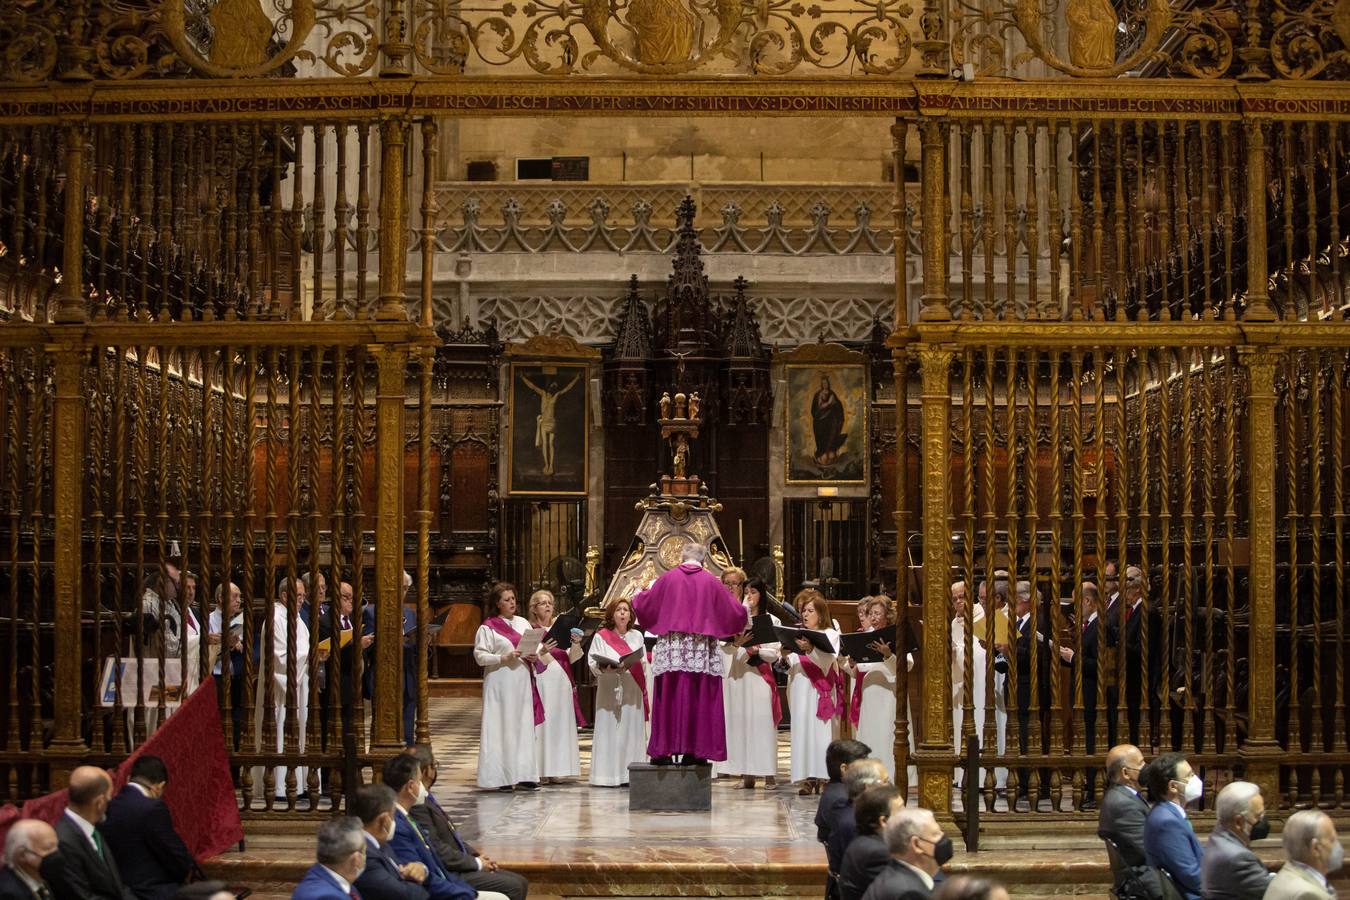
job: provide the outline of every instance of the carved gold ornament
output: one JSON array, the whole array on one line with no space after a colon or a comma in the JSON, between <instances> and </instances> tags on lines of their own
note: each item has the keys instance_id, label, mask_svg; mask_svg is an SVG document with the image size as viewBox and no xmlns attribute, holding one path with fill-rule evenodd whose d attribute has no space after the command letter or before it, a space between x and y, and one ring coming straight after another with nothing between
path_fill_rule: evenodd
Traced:
<instances>
[{"instance_id":1,"label":"carved gold ornament","mask_svg":"<svg viewBox=\"0 0 1350 900\"><path fill-rule=\"evenodd\" d=\"M672 534L663 539L659 545L657 554L661 562L667 569L674 568L681 563L681 555L688 541L684 535Z\"/></svg>"}]
</instances>

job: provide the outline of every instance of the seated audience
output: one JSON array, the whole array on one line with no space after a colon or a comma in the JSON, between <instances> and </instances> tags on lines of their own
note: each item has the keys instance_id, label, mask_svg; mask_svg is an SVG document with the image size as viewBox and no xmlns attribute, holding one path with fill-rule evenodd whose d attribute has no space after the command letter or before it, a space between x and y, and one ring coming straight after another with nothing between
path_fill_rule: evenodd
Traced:
<instances>
[{"instance_id":1,"label":"seated audience","mask_svg":"<svg viewBox=\"0 0 1350 900\"><path fill-rule=\"evenodd\" d=\"M62 866L61 856L56 855L58 840L55 830L47 823L37 819L20 819L10 827L4 842L4 857L7 863L0 871L0 900L51 900L52 895L43 873L44 866L49 869Z\"/></svg>"},{"instance_id":2,"label":"seated audience","mask_svg":"<svg viewBox=\"0 0 1350 900\"><path fill-rule=\"evenodd\" d=\"M1182 753L1168 752L1159 755L1145 767L1143 778L1154 804L1146 820L1144 835L1145 856L1148 865L1156 867L1170 876L1186 900L1199 900L1201 889L1201 864L1203 851L1188 819L1185 806L1199 799L1203 791L1201 780Z\"/></svg>"},{"instance_id":3,"label":"seated audience","mask_svg":"<svg viewBox=\"0 0 1350 900\"><path fill-rule=\"evenodd\" d=\"M409 809L409 815L421 830L435 854L447 872L454 874L477 890L503 894L512 900L525 900L528 892L528 882L524 876L500 868L494 860L484 856L460 837L448 815L430 792L438 776L436 761L428 745L419 745L408 752L418 761L422 782L427 791L425 801Z\"/></svg>"},{"instance_id":4,"label":"seated audience","mask_svg":"<svg viewBox=\"0 0 1350 900\"><path fill-rule=\"evenodd\" d=\"M871 756L871 750L869 746L859 741L849 739L833 740L827 747L825 761L828 780L822 791L815 816L815 823L817 827L817 839L824 844L828 841L829 835L828 811L847 801L847 792L842 781L843 771L850 762Z\"/></svg>"},{"instance_id":5,"label":"seated audience","mask_svg":"<svg viewBox=\"0 0 1350 900\"><path fill-rule=\"evenodd\" d=\"M881 761L873 758L865 758L851 763L844 772L843 781L847 795L845 801L828 811L830 834L826 847L831 881L835 883L840 872L844 853L857 833L854 804L859 796L869 786L890 782L889 774Z\"/></svg>"},{"instance_id":6,"label":"seated audience","mask_svg":"<svg viewBox=\"0 0 1350 900\"><path fill-rule=\"evenodd\" d=\"M318 828L315 865L308 870L291 894L292 900L360 900L352 884L362 872L365 864L366 846L359 819L345 815L325 822Z\"/></svg>"},{"instance_id":7,"label":"seated audience","mask_svg":"<svg viewBox=\"0 0 1350 900\"><path fill-rule=\"evenodd\" d=\"M396 862L388 842L393 837L396 826L396 799L393 791L385 784L364 785L357 789L351 810L362 823L367 847L365 868L354 884L363 900L427 900L429 895L422 885L427 875L426 867L417 862L401 864Z\"/></svg>"},{"instance_id":8,"label":"seated audience","mask_svg":"<svg viewBox=\"0 0 1350 900\"><path fill-rule=\"evenodd\" d=\"M487 900L507 900L503 894L487 891L478 891L461 879L446 871L432 849L425 834L410 817L409 811L426 799L427 791L421 779L420 766L415 758L406 754L400 754L385 762L381 780L396 793L395 833L388 842L398 863L420 862L428 870L423 885L432 900L473 900L477 897Z\"/></svg>"},{"instance_id":9,"label":"seated audience","mask_svg":"<svg viewBox=\"0 0 1350 900\"><path fill-rule=\"evenodd\" d=\"M987 880L966 875L944 880L933 893L933 900L1009 900L1009 894L1003 886Z\"/></svg>"},{"instance_id":10,"label":"seated audience","mask_svg":"<svg viewBox=\"0 0 1350 900\"><path fill-rule=\"evenodd\" d=\"M926 900L933 893L935 876L953 854L953 846L930 810L919 808L901 808L888 818L884 832L890 860L864 893L863 900Z\"/></svg>"},{"instance_id":11,"label":"seated audience","mask_svg":"<svg viewBox=\"0 0 1350 900\"><path fill-rule=\"evenodd\" d=\"M1098 836L1104 840L1112 841L1117 847L1126 866L1137 866L1145 864L1144 830L1150 806L1141 794L1140 775L1144 767L1144 758L1139 748L1131 744L1122 744L1111 748L1106 757L1106 773L1109 786L1102 798L1099 819Z\"/></svg>"},{"instance_id":12,"label":"seated audience","mask_svg":"<svg viewBox=\"0 0 1350 900\"><path fill-rule=\"evenodd\" d=\"M1290 816L1283 826L1282 841L1287 861L1271 881L1264 895L1265 900L1332 900L1336 895L1328 882L1327 876L1341 869L1344 862L1344 849L1338 837L1333 820L1320 810L1301 810Z\"/></svg>"},{"instance_id":13,"label":"seated audience","mask_svg":"<svg viewBox=\"0 0 1350 900\"><path fill-rule=\"evenodd\" d=\"M146 755L136 759L132 766L130 780L110 803L102 830L106 833L108 848L116 860L126 886L141 900L170 900L192 871L196 862L175 830L171 813L162 799L168 780L167 768L159 757Z\"/></svg>"},{"instance_id":14,"label":"seated audience","mask_svg":"<svg viewBox=\"0 0 1350 900\"><path fill-rule=\"evenodd\" d=\"M886 866L890 858L882 831L889 817L904 806L904 797L898 788L888 782L866 787L854 802L856 835L845 850L839 870L838 885L840 900L860 900L874 879Z\"/></svg>"},{"instance_id":15,"label":"seated audience","mask_svg":"<svg viewBox=\"0 0 1350 900\"><path fill-rule=\"evenodd\" d=\"M1215 806L1216 824L1206 844L1201 869L1202 896L1207 900L1262 900L1271 879L1271 873L1250 848L1252 841L1264 838L1269 834L1269 823L1265 815L1264 801L1257 784L1239 781L1228 784L1218 794Z\"/></svg>"},{"instance_id":16,"label":"seated audience","mask_svg":"<svg viewBox=\"0 0 1350 900\"><path fill-rule=\"evenodd\" d=\"M55 900L136 900L135 896L123 883L117 863L106 843L99 825L103 821L112 796L112 782L104 770L90 766L80 766L71 773L68 786L68 806L55 826L62 864L45 874Z\"/></svg>"}]
</instances>

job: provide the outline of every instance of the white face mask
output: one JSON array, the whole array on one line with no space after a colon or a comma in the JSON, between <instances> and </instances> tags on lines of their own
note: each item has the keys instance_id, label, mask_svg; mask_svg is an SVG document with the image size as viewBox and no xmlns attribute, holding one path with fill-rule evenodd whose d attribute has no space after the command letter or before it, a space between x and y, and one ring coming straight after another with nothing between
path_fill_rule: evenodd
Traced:
<instances>
[{"instance_id":1,"label":"white face mask","mask_svg":"<svg viewBox=\"0 0 1350 900\"><path fill-rule=\"evenodd\" d=\"M1336 843L1332 846L1329 856L1327 874L1335 873L1341 870L1344 864L1344 847L1339 838Z\"/></svg>"},{"instance_id":2,"label":"white face mask","mask_svg":"<svg viewBox=\"0 0 1350 900\"><path fill-rule=\"evenodd\" d=\"M1199 776L1193 773L1187 781L1185 785L1184 794L1184 803L1188 804L1200 799L1203 793L1203 783Z\"/></svg>"},{"instance_id":3,"label":"white face mask","mask_svg":"<svg viewBox=\"0 0 1350 900\"><path fill-rule=\"evenodd\" d=\"M426 801L428 796L428 792L424 784L419 781L417 788L417 796L416 803L420 804Z\"/></svg>"},{"instance_id":4,"label":"white face mask","mask_svg":"<svg viewBox=\"0 0 1350 900\"><path fill-rule=\"evenodd\" d=\"M396 834L396 818L391 813L388 830L383 840L386 843L391 842L394 838Z\"/></svg>"}]
</instances>

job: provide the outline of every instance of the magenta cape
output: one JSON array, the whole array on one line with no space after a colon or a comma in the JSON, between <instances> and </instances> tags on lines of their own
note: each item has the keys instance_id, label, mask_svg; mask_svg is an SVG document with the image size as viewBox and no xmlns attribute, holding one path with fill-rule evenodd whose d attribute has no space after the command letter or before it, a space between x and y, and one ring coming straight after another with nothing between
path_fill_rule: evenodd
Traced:
<instances>
[{"instance_id":1,"label":"magenta cape","mask_svg":"<svg viewBox=\"0 0 1350 900\"><path fill-rule=\"evenodd\" d=\"M749 623L746 609L715 576L696 563L685 563L661 575L651 588L636 595L632 604L638 623L643 630L659 637L671 632L706 635L716 638L727 638L742 633Z\"/></svg>"}]
</instances>

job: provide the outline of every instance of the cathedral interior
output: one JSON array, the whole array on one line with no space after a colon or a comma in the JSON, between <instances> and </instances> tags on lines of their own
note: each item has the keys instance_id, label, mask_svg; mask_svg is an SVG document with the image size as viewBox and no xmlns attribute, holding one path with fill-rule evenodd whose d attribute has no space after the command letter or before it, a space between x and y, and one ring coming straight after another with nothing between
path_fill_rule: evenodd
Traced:
<instances>
[{"instance_id":1,"label":"cathedral interior","mask_svg":"<svg viewBox=\"0 0 1350 900\"><path fill-rule=\"evenodd\" d=\"M816 0L646 0L467 4L426 0L22 0L0 4L0 475L0 799L18 803L57 789L79 761L114 765L153 734L180 690L217 674L221 730L249 823L305 814L297 796L324 794L335 810L354 778L403 744L404 714L418 743L437 739L438 701L475 687L474 636L494 582L554 592L561 610L594 606L633 555L662 539L642 531L645 503L678 489L715 512L714 554L765 582L781 600L815 587L850 632L861 597L889 595L914 665L898 677L894 778L924 807L993 829L1089 821L1108 737L1127 733L1150 752L1182 748L1212 789L1240 776L1261 785L1269 809L1346 811L1350 731L1345 717L1350 335L1350 11L1345 0ZM1153 649L1110 662L1142 695L1108 714L1081 671L1033 661L1029 691L985 777L952 788L968 742L995 727L973 698L988 672L953 670L951 585L1026 579L1037 590L1033 619L1081 651L1084 581L1106 586L1126 572L1148 599ZM277 593L281 579L351 583L355 616L380 609L372 654L332 655L326 678L367 686L371 716L339 716L312 654L310 696L262 697L285 663L259 648L318 611ZM233 584L239 590L241 667L219 666L207 645L167 639L191 616L204 623ZM398 607L414 607L416 703L404 713ZM1050 798L1030 811L1007 807L991 766L1007 766ZM143 586L172 567L196 583L148 609ZM140 686L113 674L117 658L140 674Z\"/></svg>"}]
</instances>

